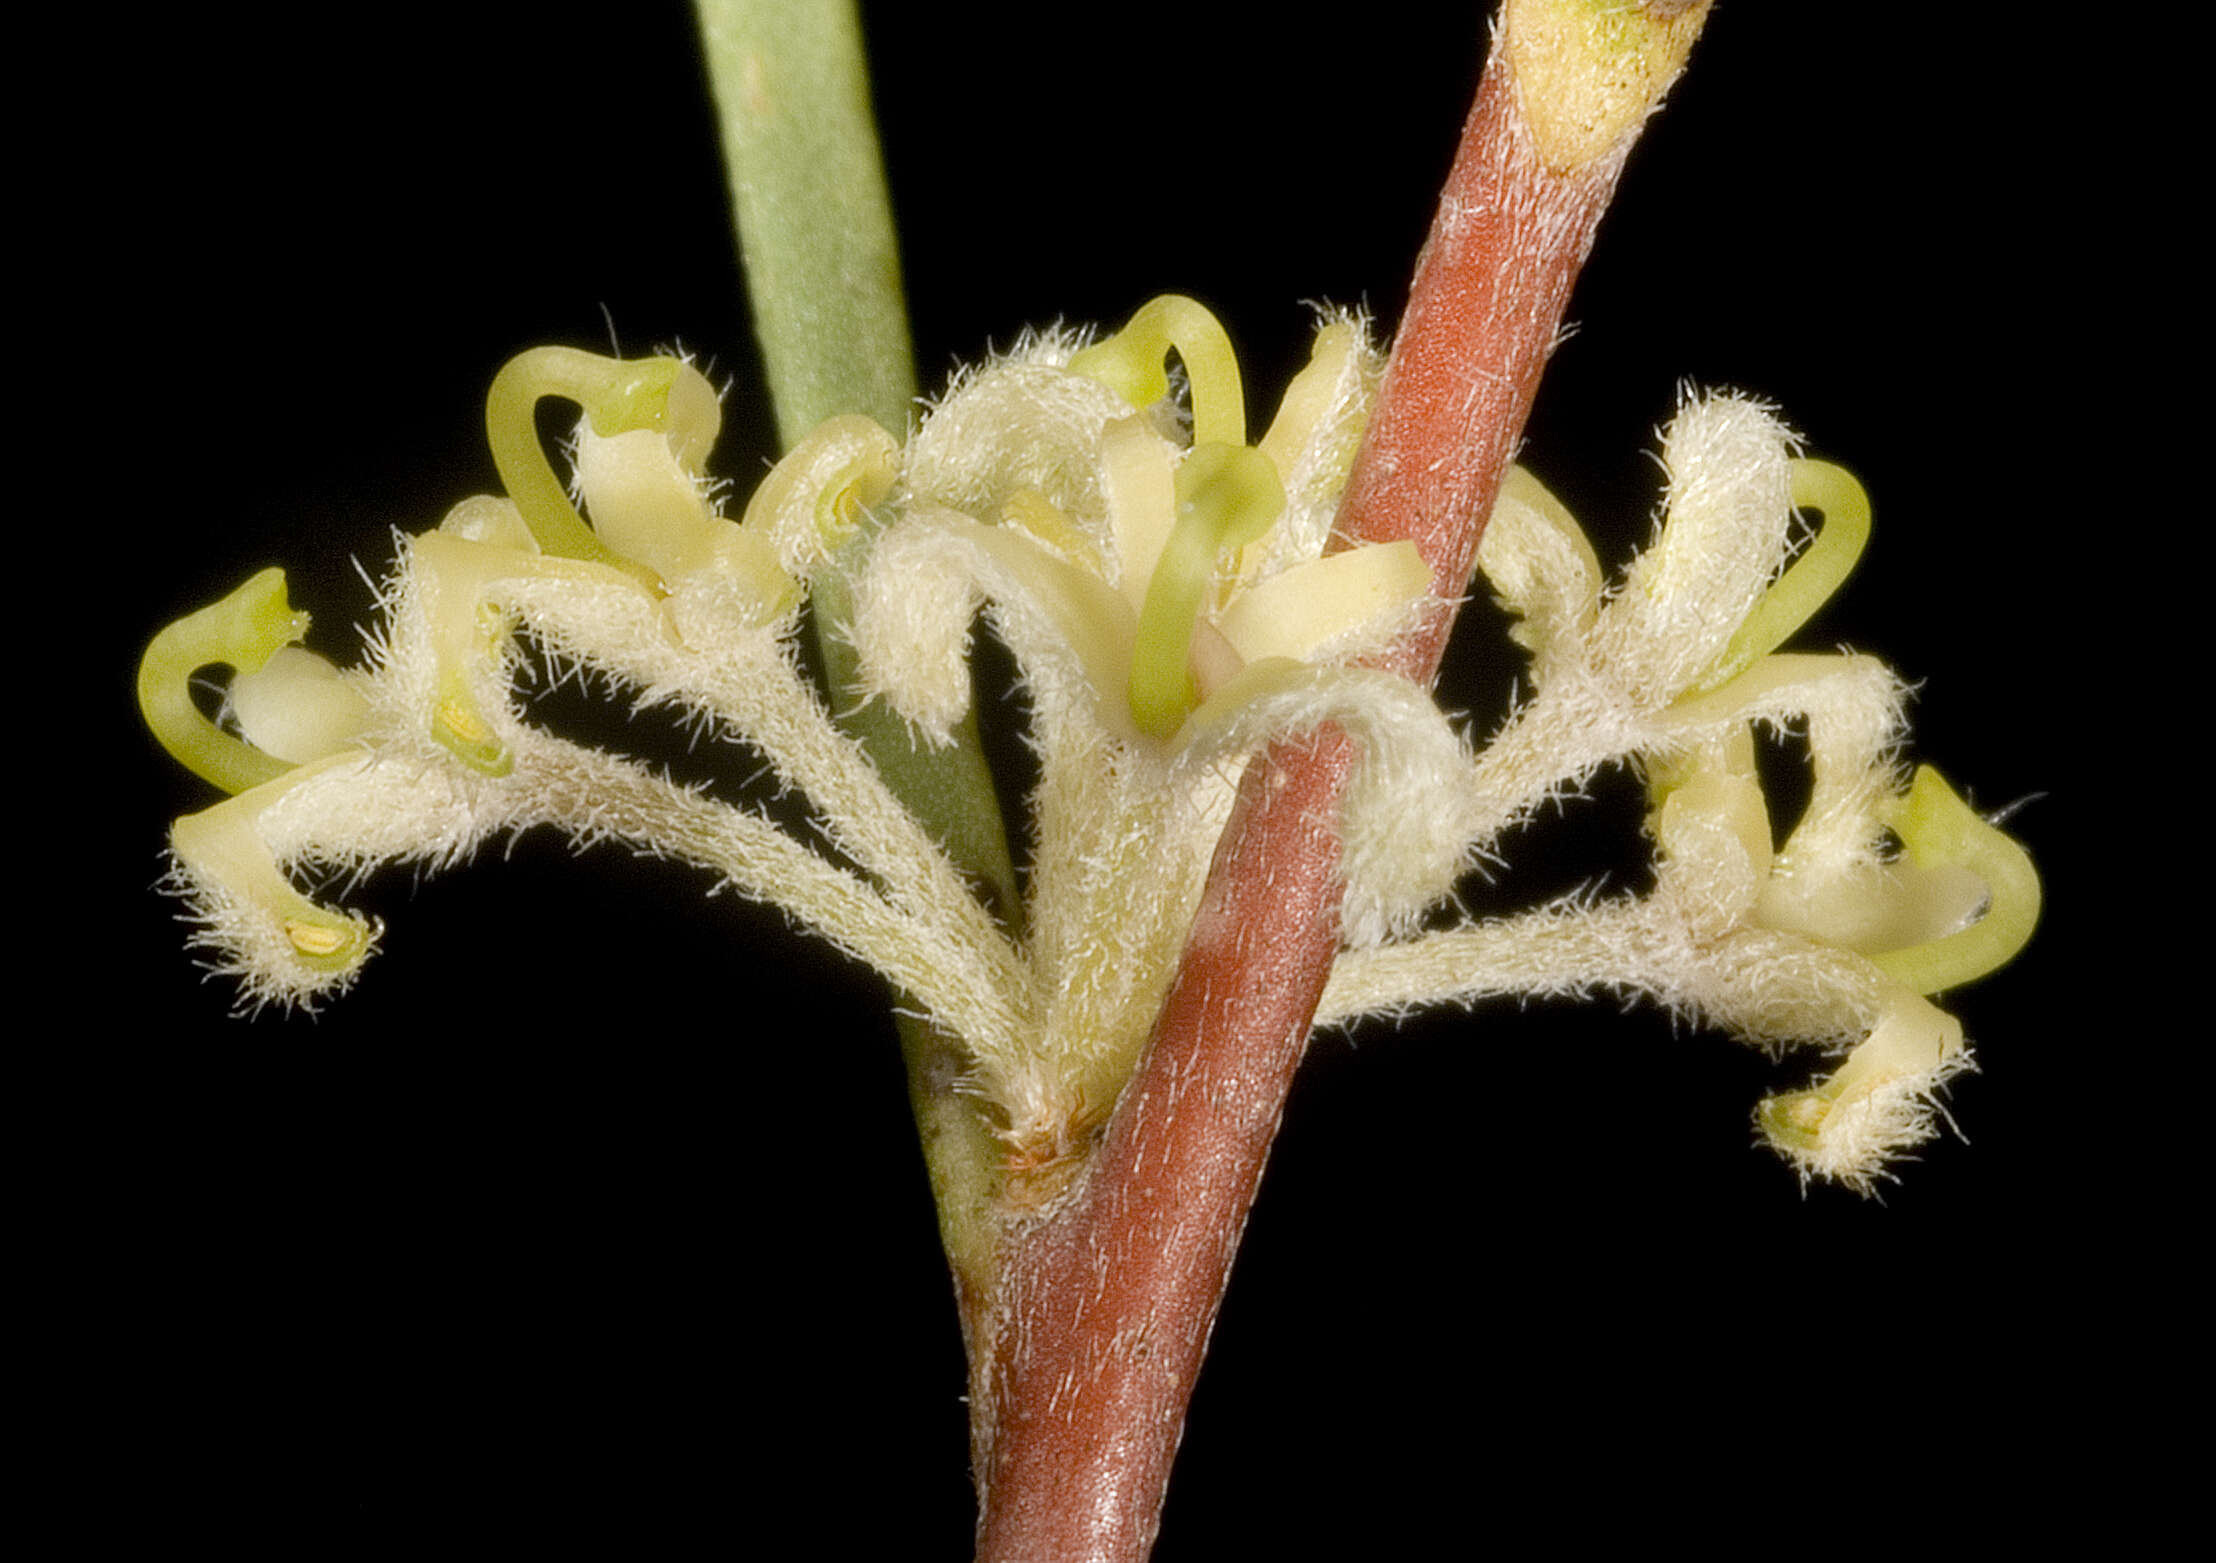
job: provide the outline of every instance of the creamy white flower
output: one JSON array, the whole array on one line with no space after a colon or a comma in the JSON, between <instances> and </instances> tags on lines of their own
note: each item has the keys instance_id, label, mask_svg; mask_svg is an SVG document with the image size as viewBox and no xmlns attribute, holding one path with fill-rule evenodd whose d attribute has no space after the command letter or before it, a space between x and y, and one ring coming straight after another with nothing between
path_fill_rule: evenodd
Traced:
<instances>
[{"instance_id":1,"label":"creamy white flower","mask_svg":"<svg viewBox=\"0 0 2216 1563\"><path fill-rule=\"evenodd\" d=\"M1463 844L1425 815L1411 769L1443 784L1468 763L1461 742L1422 690L1356 660L1387 646L1432 605L1430 572L1408 543L1327 551L1335 509L1373 396L1379 361L1354 318L1328 318L1266 435L1248 446L1238 369L1218 323L1189 299L1151 303L1122 332L1094 346L1051 334L958 381L909 442L895 514L856 585L851 625L864 683L931 741L944 742L969 705L968 640L981 605L1018 662L1032 706L1032 743L1039 756L1025 943L1038 1031L1008 1056L977 1052L979 1087L1008 1110L1011 1139L1035 1160L1051 1160L1111 1104L1135 1063L1177 962L1245 759L1275 739L1335 722L1355 737L1365 758L1348 805L1347 914L1350 938L1373 940L1414 917L1452 883ZM1189 420L1163 369L1174 348L1190 388ZM1413 855L1427 866L1413 891L1398 870Z\"/></svg>"},{"instance_id":2,"label":"creamy white flower","mask_svg":"<svg viewBox=\"0 0 2216 1563\"><path fill-rule=\"evenodd\" d=\"M1342 958L1323 1000L1320 1022L1499 995L1615 990L1640 993L1762 1044L1846 1048L1845 1063L1823 1083L1762 1104L1759 1131L1803 1172L1867 1190L1886 1162L1930 1135L1940 1087L1970 1065L1960 1026L1923 996L1980 976L2014 956L2037 918L2039 883L2023 850L1964 805L1928 766L1907 781L1897 764L1905 691L1891 672L1869 657L1779 654L1775 650L1849 570L1868 533L1860 487L1836 468L1795 458L1791 437L1763 407L1734 397L1689 402L1664 439L1670 492L1658 537L1608 593L1593 551L1569 513L1525 473L1510 477L1479 557L1532 656L1530 696L1473 765L1467 818L1482 841L1607 762L1636 763L1648 778L1656 885L1644 898L1579 899ZM1753 728L1805 725L1815 780L1792 836L1778 849L1754 763ZM1824 531L1787 566L1793 507L1822 508Z\"/></svg>"},{"instance_id":3,"label":"creamy white flower","mask_svg":"<svg viewBox=\"0 0 2216 1563\"><path fill-rule=\"evenodd\" d=\"M486 421L508 496L464 500L436 529L403 539L367 665L344 672L296 645L308 629L274 570L159 635L141 667L140 703L165 745L234 797L175 825L170 874L219 969L239 974L245 1002L309 1004L354 980L381 930L304 894L292 876L348 877L389 861L444 867L492 836L541 824L698 863L881 971L958 1044L1016 1172L1046 1191L1085 1150L1135 1068L1195 919L1211 857L1251 755L1328 722L1353 738L1360 759L1342 806L1343 944L1320 1022L1503 994L1634 991L1755 1041L1843 1050L1827 1079L1762 1104L1760 1131L1804 1173L1864 1187L1932 1128L1940 1087L1969 1064L1960 1026L1927 999L2008 959L2028 936L2040 893L2027 858L1927 769L1901 774L1902 686L1874 660L1777 650L1852 565L1868 529L1860 489L1838 469L1802 459L1774 414L1743 397L1690 398L1664 439L1670 488L1660 531L1612 590L1575 520L1525 472L1509 474L1479 558L1531 658L1531 697L1476 755L1422 689L1363 663L1441 605L1412 544L1334 547L1332 524L1375 389L1379 363L1358 319L1329 317L1266 433L1250 445L1236 360L1212 315L1173 296L1099 343L1052 333L956 381L904 446L865 418L831 419L780 461L734 521L704 467L721 416L705 379L675 358L625 363L554 348L522 355L495 380ZM841 570L862 682L929 744L947 743L970 706L972 625L982 608L1021 669L1039 762L1024 907L1003 929L803 677L793 640L811 581ZM1656 884L1643 898L1573 899L1488 923L1441 916L1459 872L1516 821L1609 762L1637 765L1649 785ZM514 689L526 641L750 746L811 811L810 841L624 758L565 742L529 721ZM1809 805L1780 847L1752 758L1760 727L1805 727L1815 776ZM531 416L545 394L580 404L573 484L555 479ZM207 664L235 670L222 719L203 717L185 686ZM1823 530L1794 555L1795 507L1821 509Z\"/></svg>"}]
</instances>

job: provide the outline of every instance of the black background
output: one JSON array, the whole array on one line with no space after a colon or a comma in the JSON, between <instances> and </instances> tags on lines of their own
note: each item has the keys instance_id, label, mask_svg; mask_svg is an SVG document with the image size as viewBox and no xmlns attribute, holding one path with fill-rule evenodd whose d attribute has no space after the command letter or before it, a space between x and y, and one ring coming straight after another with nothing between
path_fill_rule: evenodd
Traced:
<instances>
[{"instance_id":1,"label":"black background","mask_svg":"<svg viewBox=\"0 0 2216 1563\"><path fill-rule=\"evenodd\" d=\"M478 420L490 374L524 345L683 342L734 379L716 470L744 482L772 455L689 14L675 7L377 10L344 29L180 19L84 49L123 136L70 151L59 329L85 366L76 504L51 528L69 585L97 578L106 655L77 715L129 786L96 789L101 988L40 1050L63 1061L29 1198L51 1243L57 1452L103 1478L92 1524L151 1519L176 1536L278 1538L305 1557L356 1543L575 1544L626 1555L778 1538L812 1556L966 1557L969 1517L960 1345L894 1048L869 976L672 868L535 838L437 881L387 873L358 897L390 926L357 990L319 1016L232 1020L227 989L201 982L152 883L166 820L211 800L131 728L129 668L146 634L269 562L284 562L322 650L346 656L390 537L495 484ZM1318 1042L1298 1087L1197 1392L1159 1557L1387 1555L1539 1525L1569 1543L1796 1526L1871 1483L1936 1481L1944 1447L2002 1452L2019 1475L2093 1436L2055 1412L2059 1390L2107 1371L2080 1309L2104 1257L2077 1151L2087 1110L2070 825L2055 704L2072 637L2045 549L2073 453L2050 433L2072 327L2037 150L1996 130L2010 93L2058 68L2046 39L1939 21L1890 39L1862 7L1725 4L1627 174L1529 431L1528 457L1619 562L1646 534L1654 436L1683 379L1762 393L1869 486L1878 528L1860 572L1800 642L1876 650L1920 684L1914 750L2012 823L2049 873L2049 921L2016 969L1954 997L1984 1064L1952 1097L1958 1124L1875 1203L1796 1181L1750 1139L1751 1105L1793 1070L1642 1008L1505 1006ZM1304 355L1310 298L1396 311L1478 69L1482 8L1371 6L1343 31L1208 6L1137 13L866 6L924 379L1035 322L1110 320L1173 288L1211 303L1241 346L1257 411ZM1588 815L1532 832L1499 898L1639 877L1633 793L1603 781ZM1471 615L1444 694L1490 723L1507 698L1497 621Z\"/></svg>"}]
</instances>

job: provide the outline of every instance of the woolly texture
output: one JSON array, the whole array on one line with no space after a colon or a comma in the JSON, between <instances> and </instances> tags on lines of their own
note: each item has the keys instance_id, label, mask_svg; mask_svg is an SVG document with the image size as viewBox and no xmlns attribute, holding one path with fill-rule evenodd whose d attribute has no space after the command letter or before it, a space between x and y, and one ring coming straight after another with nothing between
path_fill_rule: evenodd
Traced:
<instances>
[{"instance_id":1,"label":"woolly texture","mask_svg":"<svg viewBox=\"0 0 2216 1563\"><path fill-rule=\"evenodd\" d=\"M1357 761L1342 808L1343 948L1317 1019L1327 1025L1507 994L1634 993L1762 1044L1847 1049L1830 1077L1762 1105L1759 1129L1802 1173L1863 1188L1934 1128L1940 1087L1968 1066L1960 1028L1922 995L2004 961L2028 933L2038 893L2027 859L1928 772L1901 773L1903 686L1872 659L1774 652L1853 559L1866 511L1850 477L1797 459L1792 435L1757 401L1688 395L1663 440L1668 489L1657 534L1612 589L1574 518L1526 472L1510 472L1479 559L1530 657L1530 696L1478 754L1421 689L1361 664L1436 613L1428 568L1410 543L1329 551L1332 522L1376 388L1379 360L1358 317L1328 315L1267 431L1249 445L1237 366L1221 327L1192 300L1165 298L1104 341L1051 332L956 380L904 446L864 418L831 419L780 461L734 521L703 465L718 419L705 380L676 362L619 363L554 349L523 356L495 384L500 461L522 503L480 496L400 547L366 666L348 673L278 642L305 630L272 571L156 642L141 676L142 701L165 742L241 792L173 830L170 881L244 1004L311 1004L354 981L381 930L300 893L291 874L342 879L388 861L444 868L495 835L542 825L699 864L885 974L957 1042L1016 1173L1082 1158L1134 1070L1196 918L1212 855L1251 755L1328 724L1352 737ZM1027 685L1038 765L1023 938L1005 934L805 681L793 642L808 585L867 527L866 557L847 583L861 683L928 743L945 743L969 706L972 624L982 609ZM1638 767L1650 796L1655 888L1642 898L1576 896L1517 915L1432 928L1463 870L1511 825L1612 762ZM527 642L560 671L590 672L759 755L773 784L806 800L808 835L530 725L514 690ZM1815 781L1803 818L1777 847L1753 757L1755 730L1806 731ZM528 436L534 397L572 393L586 405L567 499ZM229 736L206 723L181 687L194 659L233 662ZM1826 510L1820 565L1788 573L1797 494Z\"/></svg>"},{"instance_id":2,"label":"woolly texture","mask_svg":"<svg viewBox=\"0 0 2216 1563\"><path fill-rule=\"evenodd\" d=\"M1867 1191L1886 1164L1932 1133L1939 1087L1969 1066L1960 1027L1888 971L1996 910L1987 902L2004 891L2031 898L2007 917L2028 932L2038 889L2020 849L1974 815L1952 861L1921 863L1906 818L1907 786L1894 754L1904 730L1902 684L1882 665L1862 656L1763 655L1733 674L1735 638L1786 569L1796 469L1793 438L1764 406L1739 397L1689 398L1664 439L1669 486L1662 526L1614 592L1603 592L1596 556L1569 513L1526 473L1511 474L1484 540L1479 560L1531 657L1531 694L1470 768L1462 796L1464 830L1475 848L1607 763L1636 763L1649 780L1656 887L1639 900L1572 897L1541 910L1342 956L1324 996L1319 1025L1507 994L1560 994L1599 988L1647 997L1764 1045L1852 1046L1841 1069L1810 1090L1771 1100L1758 1112L1759 1133L1801 1171ZM1788 841L1773 852L1769 815L1753 765L1753 729L1787 730L1805 725L1815 775L1811 799ZM1984 879L1968 865L1973 858L2011 870ZM1899 829L1910 854L1894 853L1889 828Z\"/></svg>"},{"instance_id":3,"label":"woolly texture","mask_svg":"<svg viewBox=\"0 0 2216 1563\"><path fill-rule=\"evenodd\" d=\"M1018 663L1031 699L1041 778L1031 802L1033 837L1026 948L1037 1033L1012 1051L972 1045L976 1087L1005 1110L1013 1153L1028 1166L1076 1152L1128 1079L1174 968L1245 759L1275 739L1337 720L1361 737L1365 759L1349 819L1365 822L1348 860L1350 937L1370 940L1411 921L1450 887L1461 862L1450 809L1407 809L1400 792L1421 771L1420 796L1447 801L1467 753L1432 703L1405 681L1351 666L1356 656L1389 643L1428 599L1428 575L1408 568L1400 550L1358 550L1317 568L1374 383L1377 358L1352 319L1331 317L1259 449L1277 475L1285 503L1257 538L1215 559L1193 645L1196 704L1167 740L1143 733L1126 700L1154 569L1167 559L1189 420L1172 401L1135 409L1106 386L1068 369L1073 339L1048 336L955 383L911 441L897 513L854 585L851 637L866 691L887 702L925 738L942 741L970 699L964 653L979 604ZM1277 588L1282 601L1248 630L1237 617L1243 599ZM1316 660L1268 654L1249 660L1264 631Z\"/></svg>"}]
</instances>

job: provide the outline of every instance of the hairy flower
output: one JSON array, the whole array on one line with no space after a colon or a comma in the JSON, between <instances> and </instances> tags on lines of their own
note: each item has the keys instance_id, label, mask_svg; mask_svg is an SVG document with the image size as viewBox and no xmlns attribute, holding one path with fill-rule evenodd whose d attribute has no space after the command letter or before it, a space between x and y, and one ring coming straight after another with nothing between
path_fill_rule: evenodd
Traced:
<instances>
[{"instance_id":1,"label":"hairy flower","mask_svg":"<svg viewBox=\"0 0 2216 1563\"><path fill-rule=\"evenodd\" d=\"M1867 1190L1888 1160L1929 1136L1939 1088L1969 1065L1960 1026L1924 998L2005 964L2031 934L2040 885L2023 850L1968 808L1928 766L1906 782L1897 763L1905 691L1891 672L1869 657L1776 652L1850 570L1869 533L1862 490L1840 468L1795 457L1792 437L1761 405L1730 397L1689 400L1664 439L1670 494L1658 536L1607 593L1593 551L1569 513L1525 472L1511 477L1479 556L1532 658L1532 693L1474 764L1467 806L1482 840L1609 761L1636 763L1648 777L1657 882L1648 896L1599 901L1584 897L1341 959L1319 1021L1510 993L1637 991L1770 1047L1801 1043L1849 1049L1843 1066L1816 1087L1765 1102L1757 1117L1761 1135L1801 1170ZM1814 776L1811 798L1790 836L1777 848L1754 760L1754 729L1805 726ZM1824 529L1788 564L1795 508L1821 510Z\"/></svg>"},{"instance_id":2,"label":"hairy flower","mask_svg":"<svg viewBox=\"0 0 2216 1563\"><path fill-rule=\"evenodd\" d=\"M1412 762L1443 778L1464 763L1462 745L1423 691L1361 665L1431 607L1429 571L1409 543L1328 551L1332 520L1374 392L1378 360L1356 319L1329 317L1266 434L1247 446L1239 371L1218 323L1190 299L1150 303L1122 332L1091 346L1055 334L962 379L933 410L909 445L897 512L858 583L851 626L865 684L930 739L944 741L970 700L966 646L981 603L1022 669L1033 708L1032 742L1040 758L1027 929L1038 1029L1015 1054L977 1059L986 1090L1008 1106L1018 1142L1066 1150L1073 1106L1082 1120L1112 1101L1138 1056L1185 939L1244 758L1275 738L1333 721L1355 734L1365 753L1351 812L1431 864L1428 880L1412 898L1391 881L1391 851L1356 853L1347 862L1349 937L1377 937L1452 883L1461 843L1432 831L1395 776ZM1189 420L1163 369L1176 351L1192 403Z\"/></svg>"},{"instance_id":3,"label":"hairy flower","mask_svg":"<svg viewBox=\"0 0 2216 1563\"><path fill-rule=\"evenodd\" d=\"M181 760L233 795L172 830L171 882L247 1002L309 1004L354 980L381 930L303 893L293 875L356 876L383 862L444 866L495 834L542 824L699 864L884 973L958 1045L1015 1172L1046 1198L1088 1146L1135 1068L1196 917L1210 861L1249 756L1328 723L1354 738L1359 760L1342 808L1343 949L1319 1018L1339 1024L1420 1004L1610 987L1643 993L1758 1042L1845 1049L1828 1079L1762 1105L1760 1131L1804 1172L1863 1186L1930 1129L1938 1088L1968 1064L1960 1027L1927 998L2004 962L2028 937L2039 889L2026 858L1927 769L1901 775L1902 687L1874 660L1778 651L1851 566L1867 534L1867 507L1851 477L1803 458L1771 411L1742 397L1689 398L1664 440L1670 491L1660 532L1612 590L1574 519L1525 472L1510 474L1480 558L1531 656L1532 695L1476 753L1422 689L1366 664L1441 606L1413 545L1341 546L1332 523L1374 395L1379 362L1358 318L1327 316L1267 430L1250 445L1238 366L1220 324L1193 300L1164 297L1104 340L1049 333L958 379L903 444L866 418L833 418L794 447L732 519L705 470L721 411L690 364L538 348L503 368L488 397L487 430L507 494L469 499L400 547L367 665L344 672L298 646L307 629L274 569L157 636L140 669L146 720ZM971 703L971 635L980 609L1014 657L1029 696L1038 769L1023 915L1000 926L803 676L794 640L811 581L839 570L862 684L929 745L946 744ZM1517 820L1611 762L1637 765L1648 782L1657 873L1645 897L1571 900L1488 922L1443 919L1458 873ZM529 721L515 690L529 650L603 675L753 750L811 812L808 836ZM1814 796L1788 838L1774 844L1753 733L1805 726ZM571 482L557 478L533 422L543 396L580 406ZM223 713L203 715L187 686L209 664L233 668ZM1795 556L1795 509L1822 510L1824 528Z\"/></svg>"}]
</instances>

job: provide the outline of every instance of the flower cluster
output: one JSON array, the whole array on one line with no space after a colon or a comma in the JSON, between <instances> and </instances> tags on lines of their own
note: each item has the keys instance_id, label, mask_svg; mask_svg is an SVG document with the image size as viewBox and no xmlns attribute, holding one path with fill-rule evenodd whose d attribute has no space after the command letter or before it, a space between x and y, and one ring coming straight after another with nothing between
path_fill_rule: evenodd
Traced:
<instances>
[{"instance_id":1,"label":"flower cluster","mask_svg":"<svg viewBox=\"0 0 2216 1563\"><path fill-rule=\"evenodd\" d=\"M703 473L720 418L714 391L689 364L541 349L511 362L492 387L487 422L507 496L465 500L434 530L403 540L367 665L345 672L309 652L276 570L159 635L141 664L141 707L174 754L234 796L174 827L171 875L219 969L239 974L246 1002L307 1004L350 983L380 936L371 922L303 896L291 875L456 861L492 834L544 824L701 864L883 972L959 1044L1017 1170L1080 1158L1135 1066L1189 930L1245 760L1271 741L1331 723L1355 738L1361 760L1344 808L1344 947L1320 1016L1332 1024L1427 1003L1609 986L1646 992L1755 1040L1849 1047L1827 1082L1763 1105L1761 1132L1807 1172L1865 1185L1888 1156L1928 1131L1933 1091L1966 1061L1959 1027L1924 997L2005 961L2028 933L2038 889L2024 856L1926 771L1897 774L1900 686L1868 659L1776 651L1853 562L1867 518L1851 478L1806 460L1767 410L1734 397L1689 401L1666 438L1671 491L1661 532L1612 592L1568 513L1524 473L1511 475L1480 558L1532 658L1533 694L1490 745L1475 753L1422 689L1366 664L1441 605L1411 544L1344 546L1331 529L1380 370L1360 319L1328 316L1267 429L1249 444L1243 384L1222 327L1192 300L1160 298L1103 341L1050 333L957 380L904 444L862 417L832 419L785 456L734 520ZM929 746L947 743L971 702L970 639L981 607L1027 682L1039 768L1022 916L996 923L803 676L794 638L813 578L841 571L861 683ZM1613 760L1644 768L1659 862L1654 892L1425 931L1469 860L1533 807ZM609 677L751 748L811 809L814 842L628 759L568 742L529 722L514 691L526 644ZM1784 845L1775 847L1751 752L1755 726L1806 722L1816 796ZM532 424L543 396L580 405L572 485L555 477ZM204 717L187 687L211 663L234 669L220 719ZM1822 533L1788 564L1796 507L1823 511Z\"/></svg>"},{"instance_id":2,"label":"flower cluster","mask_svg":"<svg viewBox=\"0 0 2216 1563\"><path fill-rule=\"evenodd\" d=\"M1847 1050L1843 1064L1818 1086L1765 1101L1756 1117L1762 1136L1802 1171L1867 1190L1888 1160L1929 1136L1941 1086L1969 1064L1960 1026L1926 997L2003 965L2025 942L2038 912L2039 883L2023 850L1967 807L1931 768L1901 773L1904 687L1867 656L1780 653L1777 649L1846 577L1869 534L1862 489L1839 467L1795 457L1795 441L1767 408L1742 398L1689 399L1664 438L1669 494L1658 533L1611 592L1575 519L1526 472L1512 473L1480 549L1480 563L1531 656L1531 694L1476 760L1466 780L1473 840L1489 841L1533 807L1614 760L1640 766L1653 804L1647 827L1658 848L1654 889L1644 897L1599 901L1584 897L1343 957L1323 1001L1323 1021L1502 994L1567 993L1602 987L1647 995L1767 1046L1805 1043ZM1805 724L1814 784L1802 817L1778 847L1754 762L1754 730ZM1823 529L1788 565L1797 510L1820 511Z\"/></svg>"}]
</instances>

